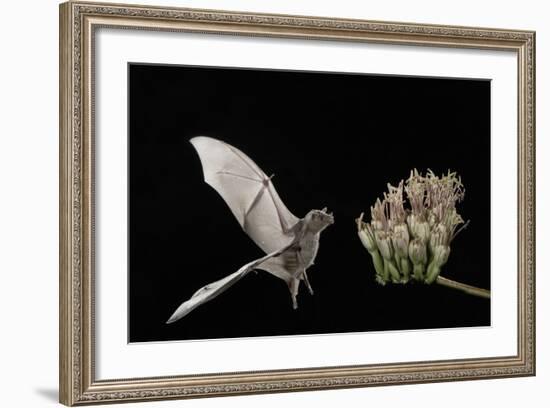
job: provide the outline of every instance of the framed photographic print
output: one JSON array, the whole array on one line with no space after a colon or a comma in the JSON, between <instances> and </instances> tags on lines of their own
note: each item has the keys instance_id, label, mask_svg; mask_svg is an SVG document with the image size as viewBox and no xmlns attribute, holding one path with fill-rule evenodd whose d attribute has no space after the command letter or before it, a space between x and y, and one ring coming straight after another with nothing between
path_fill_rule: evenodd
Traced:
<instances>
[{"instance_id":1,"label":"framed photographic print","mask_svg":"<svg viewBox=\"0 0 550 408\"><path fill-rule=\"evenodd\" d=\"M535 375L534 269L535 199L535 32L477 28L79 2L61 4L60 8L60 401L68 405Z\"/></svg>"}]
</instances>

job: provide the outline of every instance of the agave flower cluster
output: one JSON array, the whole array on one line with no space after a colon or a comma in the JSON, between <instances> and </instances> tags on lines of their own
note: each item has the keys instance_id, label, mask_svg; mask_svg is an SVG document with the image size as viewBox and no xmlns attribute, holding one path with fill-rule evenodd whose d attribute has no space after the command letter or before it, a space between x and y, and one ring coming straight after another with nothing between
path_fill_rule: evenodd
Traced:
<instances>
[{"instance_id":1,"label":"agave flower cluster","mask_svg":"<svg viewBox=\"0 0 550 408\"><path fill-rule=\"evenodd\" d=\"M405 283L412 279L430 284L436 280L449 257L453 239L466 225L456 209L456 204L464 198L465 191L460 178L456 173L450 171L438 178L430 169L424 176L415 169L406 181L401 181L396 188L388 183L388 192L384 194L383 200L378 199L371 209L371 223L363 222L363 213L357 221L359 238L372 257L376 273L376 281L383 285L388 282ZM404 193L408 201L408 207L405 207Z\"/></svg>"}]
</instances>

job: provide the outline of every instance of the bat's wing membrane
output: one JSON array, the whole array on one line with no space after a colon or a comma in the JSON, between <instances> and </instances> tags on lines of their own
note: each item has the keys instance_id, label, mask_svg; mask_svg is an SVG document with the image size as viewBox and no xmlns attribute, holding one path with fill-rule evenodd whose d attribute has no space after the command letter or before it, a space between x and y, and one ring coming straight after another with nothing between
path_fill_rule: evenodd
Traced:
<instances>
[{"instance_id":1,"label":"bat's wing membrane","mask_svg":"<svg viewBox=\"0 0 550 408\"><path fill-rule=\"evenodd\" d=\"M300 220L290 212L281 200L270 179L252 160L241 151L226 143L209 137L199 136L190 140L197 151L201 161L205 181L215 189L223 198L242 227L255 243L267 253L276 251L292 242L293 235L290 230Z\"/></svg>"}]
</instances>

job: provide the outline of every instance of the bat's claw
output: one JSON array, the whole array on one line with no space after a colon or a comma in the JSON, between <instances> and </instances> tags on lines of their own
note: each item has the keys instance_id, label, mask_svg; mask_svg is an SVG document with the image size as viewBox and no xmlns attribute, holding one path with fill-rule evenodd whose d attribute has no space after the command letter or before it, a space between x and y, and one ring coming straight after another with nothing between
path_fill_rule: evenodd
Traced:
<instances>
[{"instance_id":1,"label":"bat's claw","mask_svg":"<svg viewBox=\"0 0 550 408\"><path fill-rule=\"evenodd\" d=\"M305 270L304 270L303 274L303 278L305 282L307 288L310 294L313 295L314 293L314 292L309 281L308 276Z\"/></svg>"}]
</instances>

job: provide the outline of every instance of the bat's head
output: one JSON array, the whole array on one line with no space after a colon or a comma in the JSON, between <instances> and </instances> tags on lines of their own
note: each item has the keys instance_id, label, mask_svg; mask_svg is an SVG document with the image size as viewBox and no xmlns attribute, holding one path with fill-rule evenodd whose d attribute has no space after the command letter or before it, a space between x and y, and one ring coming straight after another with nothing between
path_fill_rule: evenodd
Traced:
<instances>
[{"instance_id":1,"label":"bat's head","mask_svg":"<svg viewBox=\"0 0 550 408\"><path fill-rule=\"evenodd\" d=\"M312 210L307 214L305 218L305 222L306 222L309 230L316 232L320 232L330 225L334 223L334 218L332 214L328 212L326 207L321 210Z\"/></svg>"}]
</instances>

